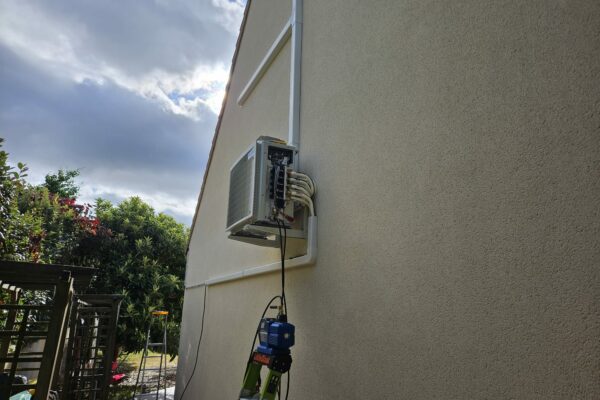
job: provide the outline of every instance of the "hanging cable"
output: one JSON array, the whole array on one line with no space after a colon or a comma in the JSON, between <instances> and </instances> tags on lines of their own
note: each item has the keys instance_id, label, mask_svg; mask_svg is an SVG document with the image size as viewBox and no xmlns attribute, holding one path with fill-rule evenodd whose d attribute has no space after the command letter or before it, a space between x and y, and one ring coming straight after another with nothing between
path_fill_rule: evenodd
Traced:
<instances>
[{"instance_id":1,"label":"hanging cable","mask_svg":"<svg viewBox=\"0 0 600 400\"><path fill-rule=\"evenodd\" d=\"M290 372L288 369L287 374L286 387L286 391L285 400L289 399L288 398L290 385ZM278 394L278 399L281 400L281 380L279 381Z\"/></svg>"},{"instance_id":2,"label":"hanging cable","mask_svg":"<svg viewBox=\"0 0 600 400\"><path fill-rule=\"evenodd\" d=\"M282 221L277 220L278 229L281 260L281 304L285 315L287 315L287 304L285 294L285 257L287 242L287 228L285 227L285 223L280 222ZM283 229L283 235L281 234Z\"/></svg>"},{"instance_id":3,"label":"hanging cable","mask_svg":"<svg viewBox=\"0 0 600 400\"><path fill-rule=\"evenodd\" d=\"M289 391L290 387L290 370L288 370L287 373L287 380L286 387L287 385L286 392L285 400L288 400Z\"/></svg>"},{"instance_id":4,"label":"hanging cable","mask_svg":"<svg viewBox=\"0 0 600 400\"><path fill-rule=\"evenodd\" d=\"M287 244L287 229L284 223L277 220L280 241L281 263L282 290L281 298L284 311L287 319L287 304L285 296L285 259ZM287 400L289 395L290 376L290 372L288 369L287 373L288 377L286 385L287 385L286 390L285 400ZM278 396L279 400L281 400L281 381L279 381ZM283 237L282 234L282 229L283 231Z\"/></svg>"}]
</instances>

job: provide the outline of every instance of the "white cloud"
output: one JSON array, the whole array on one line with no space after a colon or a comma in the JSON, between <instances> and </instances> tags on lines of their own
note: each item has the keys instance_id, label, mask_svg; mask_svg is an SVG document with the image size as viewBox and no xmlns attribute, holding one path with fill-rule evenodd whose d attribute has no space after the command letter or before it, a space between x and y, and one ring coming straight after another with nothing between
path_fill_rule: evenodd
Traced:
<instances>
[{"instance_id":1,"label":"white cloud","mask_svg":"<svg viewBox=\"0 0 600 400\"><path fill-rule=\"evenodd\" d=\"M5 0L0 5L0 42L30 63L37 65L61 79L99 84L109 81L148 99L158 102L165 110L197 120L201 118L200 108L206 106L218 115L227 79L230 59L223 54L230 54L243 12L243 5L240 1L216 0L209 2L182 1L176 2L169 1L143 2L148 7L144 9L132 6L130 11L123 2L122 9L113 9L105 3L105 8L95 9L88 3L68 3L67 7L61 7L51 2L26 2L15 0ZM141 14L131 19L119 19L114 16L131 11ZM145 34L130 31L141 27L149 31ZM138 57L150 61L140 64ZM95 10L105 15L93 15ZM229 49L225 53L220 47ZM140 26L145 20L148 25ZM87 14L85 4L90 8ZM131 27L123 26L130 23Z\"/></svg>"},{"instance_id":2,"label":"white cloud","mask_svg":"<svg viewBox=\"0 0 600 400\"><path fill-rule=\"evenodd\" d=\"M81 200L91 202L97 195L116 202L133 195L139 196L160 212L165 212L188 224L194 212L216 120L224 94L237 33L243 12L242 2L227 0L154 0L127 2L72 1L60 0L1 0L0 8L0 136L4 137L13 162L22 161L30 165L32 181L40 182L45 174L62 169L81 169Z\"/></svg>"},{"instance_id":3,"label":"white cloud","mask_svg":"<svg viewBox=\"0 0 600 400\"><path fill-rule=\"evenodd\" d=\"M152 206L156 212L160 212L174 214L183 218L188 221L193 217L196 203L196 199L192 198L184 199L183 200L165 192L141 192L138 190L132 190L115 186L93 185L86 185L81 188L79 198L79 202L93 204L97 198L109 198L109 200L121 200L135 196L139 197Z\"/></svg>"},{"instance_id":4,"label":"white cloud","mask_svg":"<svg viewBox=\"0 0 600 400\"><path fill-rule=\"evenodd\" d=\"M245 3L243 1L237 0L232 1L228 0L212 0L212 4L217 7L223 10L223 12L218 14L218 19L221 24L232 33L237 34L240 22L243 16L244 7Z\"/></svg>"},{"instance_id":5,"label":"white cloud","mask_svg":"<svg viewBox=\"0 0 600 400\"><path fill-rule=\"evenodd\" d=\"M179 74L170 74L160 70L153 71L144 76L137 78L133 78L121 76L114 79L117 83L129 89L146 97L159 101L167 109L176 114L183 115L196 119L200 119L199 109L201 105L208 106L215 114L219 113L226 83L229 75L229 70L222 62L213 66L200 65L191 71ZM199 91L203 94L198 95Z\"/></svg>"}]
</instances>

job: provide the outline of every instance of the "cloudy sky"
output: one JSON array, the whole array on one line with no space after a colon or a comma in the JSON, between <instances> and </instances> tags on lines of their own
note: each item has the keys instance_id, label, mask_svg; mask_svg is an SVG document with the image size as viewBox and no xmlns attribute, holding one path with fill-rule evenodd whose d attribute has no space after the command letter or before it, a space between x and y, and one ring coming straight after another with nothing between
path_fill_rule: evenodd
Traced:
<instances>
[{"instance_id":1,"label":"cloudy sky","mask_svg":"<svg viewBox=\"0 0 600 400\"><path fill-rule=\"evenodd\" d=\"M41 182L45 174L60 168L81 169L81 200L90 202L99 196L116 202L133 195L140 196L158 211L164 212L187 224L191 221L228 75L232 55L243 12L243 0L157 0L135 1L61 0L1 0L0 5L0 137L6 138L5 147L13 164L19 161L29 164L31 181Z\"/></svg>"}]
</instances>

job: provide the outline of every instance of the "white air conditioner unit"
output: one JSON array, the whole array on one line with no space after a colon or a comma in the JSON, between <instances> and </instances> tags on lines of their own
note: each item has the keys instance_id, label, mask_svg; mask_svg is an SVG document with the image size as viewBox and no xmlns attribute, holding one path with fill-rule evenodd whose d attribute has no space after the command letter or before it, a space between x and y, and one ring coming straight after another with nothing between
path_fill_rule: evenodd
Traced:
<instances>
[{"instance_id":1,"label":"white air conditioner unit","mask_svg":"<svg viewBox=\"0 0 600 400\"><path fill-rule=\"evenodd\" d=\"M296 171L298 163L298 153L297 149L276 138L261 136L234 164L230 171L229 198L226 228L231 239L264 246L278 247L278 224L285 224L288 238L306 238L305 221L297 221L295 203L288 198L286 191L287 176L289 171ZM299 218L305 218L304 213L300 209Z\"/></svg>"}]
</instances>

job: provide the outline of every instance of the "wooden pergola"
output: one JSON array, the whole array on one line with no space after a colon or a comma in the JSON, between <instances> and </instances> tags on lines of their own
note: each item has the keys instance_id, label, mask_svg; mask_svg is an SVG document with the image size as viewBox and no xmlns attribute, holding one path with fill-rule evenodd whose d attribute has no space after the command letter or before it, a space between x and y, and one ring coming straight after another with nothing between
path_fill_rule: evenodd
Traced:
<instances>
[{"instance_id":1,"label":"wooden pergola","mask_svg":"<svg viewBox=\"0 0 600 400\"><path fill-rule=\"evenodd\" d=\"M4 293L4 300L0 306L0 372L4 378L0 383L0 398L7 399L13 394L24 390L35 389L35 400L46 400L51 389L56 387L68 328L71 321L70 316L72 307L76 300L75 294L88 287L97 269L75 266L41 264L7 261L0 261L0 287ZM15 383L15 375L24 371L37 373L37 382L33 384ZM45 290L44 300L26 303L24 294ZM25 351L27 341L44 340L43 351ZM111 322L111 328L116 321L116 317ZM38 365L31 368L31 364Z\"/></svg>"}]
</instances>

